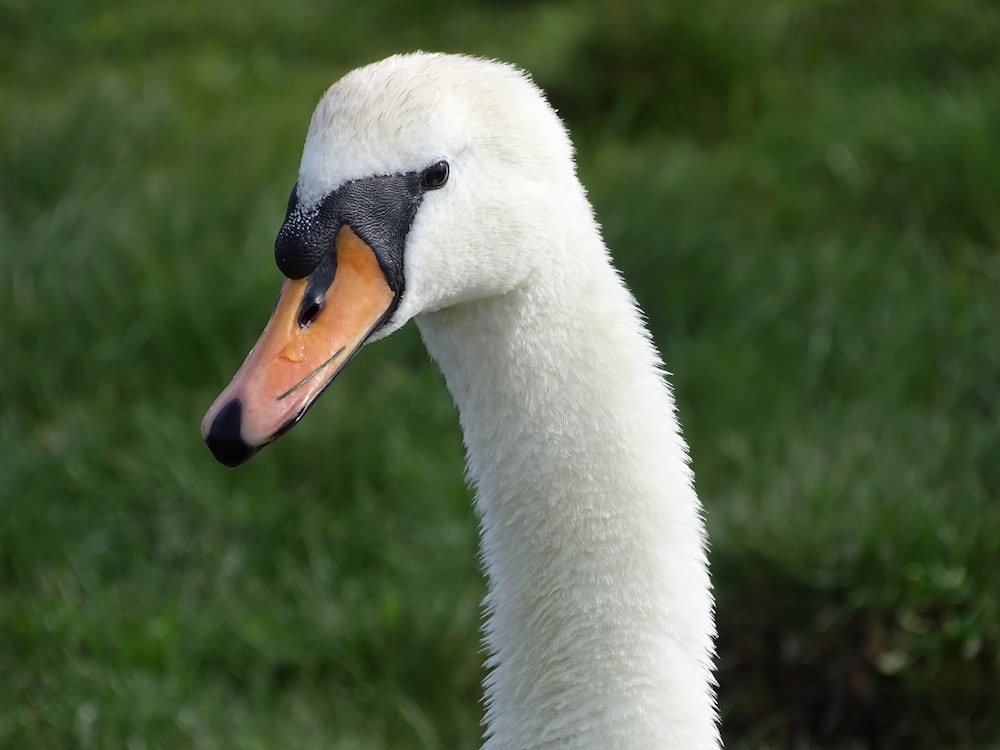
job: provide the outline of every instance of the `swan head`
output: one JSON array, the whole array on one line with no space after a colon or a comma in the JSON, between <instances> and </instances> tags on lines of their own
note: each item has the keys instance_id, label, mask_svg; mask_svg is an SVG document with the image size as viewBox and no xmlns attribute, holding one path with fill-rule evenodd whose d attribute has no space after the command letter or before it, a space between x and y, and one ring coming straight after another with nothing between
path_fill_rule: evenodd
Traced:
<instances>
[{"instance_id":1,"label":"swan head","mask_svg":"<svg viewBox=\"0 0 1000 750\"><path fill-rule=\"evenodd\" d=\"M275 245L275 261L285 279L272 317L245 362L205 415L201 432L217 460L235 467L293 426L362 344L388 335L418 315L511 291L537 275L557 273L570 262L565 244L551 241L566 194L582 196L565 128L540 91L524 73L506 64L462 56L418 53L398 55L348 73L325 93L311 118L298 176Z\"/></svg>"}]
</instances>

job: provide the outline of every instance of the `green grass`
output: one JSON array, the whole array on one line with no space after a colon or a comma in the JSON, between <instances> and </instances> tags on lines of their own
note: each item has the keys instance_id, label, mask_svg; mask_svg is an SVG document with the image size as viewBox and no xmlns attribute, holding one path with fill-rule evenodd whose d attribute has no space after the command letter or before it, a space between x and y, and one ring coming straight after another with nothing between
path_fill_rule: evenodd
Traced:
<instances>
[{"instance_id":1,"label":"green grass","mask_svg":"<svg viewBox=\"0 0 1000 750\"><path fill-rule=\"evenodd\" d=\"M295 173L308 116L324 88L347 69L397 50L432 48L499 56L530 68L570 124L584 178L617 259L639 298L670 367L709 520L720 625L720 675L726 732L732 746L995 747L1000 737L1000 407L1000 7L986 0L681 2L368 3L345 8L319 3L61 4L0 0L0 293L7 304L0 335L0 747L267 748L475 748L479 734L479 598L475 523L463 477L461 438L447 392L412 327L363 352L297 429L238 472L221 469L198 440L199 418L260 331L279 283L270 250Z\"/></svg>"}]
</instances>

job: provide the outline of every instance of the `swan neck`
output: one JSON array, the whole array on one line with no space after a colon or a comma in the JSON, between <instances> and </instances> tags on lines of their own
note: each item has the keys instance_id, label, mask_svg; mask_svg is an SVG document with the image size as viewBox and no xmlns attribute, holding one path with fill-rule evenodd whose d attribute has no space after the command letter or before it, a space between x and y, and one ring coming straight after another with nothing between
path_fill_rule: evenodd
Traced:
<instances>
[{"instance_id":1,"label":"swan neck","mask_svg":"<svg viewBox=\"0 0 1000 750\"><path fill-rule=\"evenodd\" d=\"M488 584L484 637L489 654L485 748L489 750L539 748L718 748L712 669L714 627L703 523L670 390L634 302L600 246L589 272L547 287L540 281L501 296L422 316L417 321L432 357L439 362L459 410L481 526L481 548Z\"/></svg>"}]
</instances>

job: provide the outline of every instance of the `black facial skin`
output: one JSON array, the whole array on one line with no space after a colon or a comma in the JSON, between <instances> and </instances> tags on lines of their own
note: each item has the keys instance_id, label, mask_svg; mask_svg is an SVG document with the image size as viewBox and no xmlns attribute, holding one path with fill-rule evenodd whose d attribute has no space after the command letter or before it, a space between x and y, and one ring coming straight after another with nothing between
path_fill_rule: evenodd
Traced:
<instances>
[{"instance_id":1,"label":"black facial skin","mask_svg":"<svg viewBox=\"0 0 1000 750\"><path fill-rule=\"evenodd\" d=\"M443 187L449 176L448 161L441 160L420 171L369 177L350 181L326 196L317 205L304 209L300 203L297 184L291 193L285 219L275 241L275 260L280 271L289 278L297 279L309 276L319 269L325 258L333 257L332 273L323 273L331 283L336 267L334 240L339 230L345 223L372 248L389 285L398 301L404 287L403 264L403 249L408 232L425 193Z\"/></svg>"}]
</instances>

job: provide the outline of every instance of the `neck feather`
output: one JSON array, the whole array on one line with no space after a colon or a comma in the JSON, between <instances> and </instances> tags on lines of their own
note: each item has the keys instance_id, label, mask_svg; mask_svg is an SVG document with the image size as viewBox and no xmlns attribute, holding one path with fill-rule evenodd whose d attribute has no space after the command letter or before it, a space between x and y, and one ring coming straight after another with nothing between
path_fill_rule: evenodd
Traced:
<instances>
[{"instance_id":1,"label":"neck feather","mask_svg":"<svg viewBox=\"0 0 1000 750\"><path fill-rule=\"evenodd\" d=\"M593 237L590 269L553 289L539 281L504 295L421 316L417 320L431 355L439 362L459 410L481 525L481 549L488 580L485 633L490 670L486 683L486 750L527 750L531 748L681 748L696 750L719 747L711 666L714 630L703 521L668 385L632 298L608 260L599 237Z\"/></svg>"}]
</instances>

